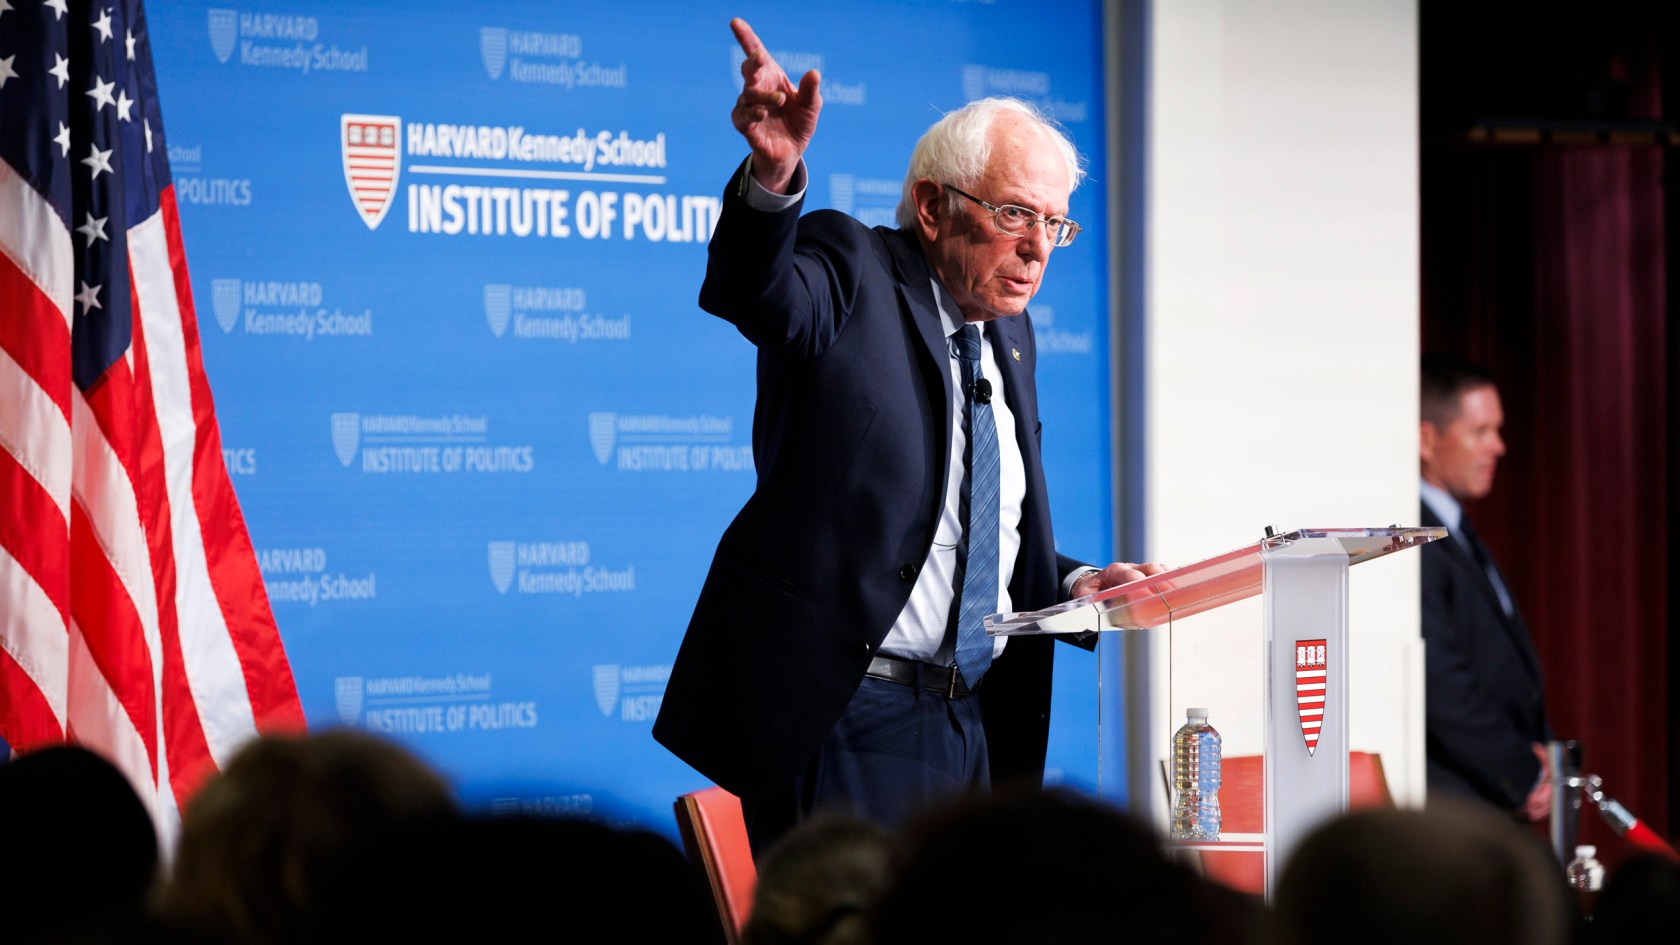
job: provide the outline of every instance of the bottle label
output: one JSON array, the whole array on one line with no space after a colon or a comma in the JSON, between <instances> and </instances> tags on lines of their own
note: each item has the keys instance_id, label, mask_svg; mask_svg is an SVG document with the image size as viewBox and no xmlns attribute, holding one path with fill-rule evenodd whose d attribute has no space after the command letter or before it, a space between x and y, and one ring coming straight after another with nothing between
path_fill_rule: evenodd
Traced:
<instances>
[{"instance_id":1,"label":"bottle label","mask_svg":"<svg viewBox=\"0 0 1680 945\"><path fill-rule=\"evenodd\" d=\"M1298 708L1301 730L1310 756L1315 753L1324 716L1326 687L1326 639L1296 641L1296 672Z\"/></svg>"}]
</instances>

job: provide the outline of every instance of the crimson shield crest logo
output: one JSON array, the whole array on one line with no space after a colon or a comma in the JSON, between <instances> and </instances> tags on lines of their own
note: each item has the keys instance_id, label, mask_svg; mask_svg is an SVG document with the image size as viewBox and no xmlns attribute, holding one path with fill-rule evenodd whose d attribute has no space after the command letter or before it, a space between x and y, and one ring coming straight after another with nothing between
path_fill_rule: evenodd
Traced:
<instances>
[{"instance_id":1,"label":"crimson shield crest logo","mask_svg":"<svg viewBox=\"0 0 1680 945\"><path fill-rule=\"evenodd\" d=\"M1326 686L1326 639L1296 641L1296 679L1298 708L1301 728L1309 755L1314 754L1318 742L1324 714Z\"/></svg>"},{"instance_id":2,"label":"crimson shield crest logo","mask_svg":"<svg viewBox=\"0 0 1680 945\"><path fill-rule=\"evenodd\" d=\"M392 204L400 172L399 152L401 136L401 119L395 116L343 114L341 118L341 151L347 186L354 205L369 229L377 229Z\"/></svg>"}]
</instances>

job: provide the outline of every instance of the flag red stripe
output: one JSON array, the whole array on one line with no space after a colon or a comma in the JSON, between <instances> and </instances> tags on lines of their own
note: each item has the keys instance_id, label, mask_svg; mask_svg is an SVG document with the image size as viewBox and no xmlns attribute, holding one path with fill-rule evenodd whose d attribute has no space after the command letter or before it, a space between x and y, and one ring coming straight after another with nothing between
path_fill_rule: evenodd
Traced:
<instances>
[{"instance_id":1,"label":"flag red stripe","mask_svg":"<svg viewBox=\"0 0 1680 945\"><path fill-rule=\"evenodd\" d=\"M194 456L192 486L212 584L243 671L251 709L260 732L302 730L305 721L292 673L269 603L249 533L226 470L211 392L205 371L182 239L174 190L172 186L162 192L161 207L172 275L175 283L185 339L187 371L198 435Z\"/></svg>"},{"instance_id":2,"label":"flag red stripe","mask_svg":"<svg viewBox=\"0 0 1680 945\"><path fill-rule=\"evenodd\" d=\"M171 787L179 804L183 806L194 790L215 767L185 669L180 640L180 616L177 606L177 566L169 498L163 475L153 475L136 484L137 497L148 539L158 611L164 748ZM138 311L133 321L134 395L138 451L144 468L163 468L165 460L151 380L151 365L144 333L144 320ZM141 294L137 285L130 290L138 308Z\"/></svg>"},{"instance_id":3,"label":"flag red stripe","mask_svg":"<svg viewBox=\"0 0 1680 945\"><path fill-rule=\"evenodd\" d=\"M152 391L145 424L156 426L161 450L158 478L168 502L174 579L172 598L162 604L174 608L186 690L170 694L173 699L190 700L201 722L200 732L213 759L226 760L255 728L242 668L212 587L191 484L193 459L198 437L193 417L178 292L170 266L167 236L161 210L128 230L128 247L140 317L137 338L142 342ZM191 762L183 758L184 776L177 780L171 767L170 787L185 792L197 777ZM155 639L160 668L167 663L161 629ZM173 803L176 793L164 790L160 796Z\"/></svg>"},{"instance_id":4,"label":"flag red stripe","mask_svg":"<svg viewBox=\"0 0 1680 945\"><path fill-rule=\"evenodd\" d=\"M82 629L90 654L144 743L151 763L153 784L156 780L157 761L155 692L151 656L145 640L141 617L123 584L101 548L87 513L78 500L72 507L70 553L72 569L76 577L77 590L72 599L72 617Z\"/></svg>"},{"instance_id":5,"label":"flag red stripe","mask_svg":"<svg viewBox=\"0 0 1680 945\"><path fill-rule=\"evenodd\" d=\"M0 700L0 730L13 750L19 751L62 741L65 735L50 706L32 678L15 661L4 648L0 648L0 691L5 692L5 698Z\"/></svg>"},{"instance_id":6,"label":"flag red stripe","mask_svg":"<svg viewBox=\"0 0 1680 945\"><path fill-rule=\"evenodd\" d=\"M0 253L0 298L7 301L7 310L0 320L0 345L41 387L59 408L65 423L69 424L71 375L70 335L65 315L13 263L4 253Z\"/></svg>"},{"instance_id":7,"label":"flag red stripe","mask_svg":"<svg viewBox=\"0 0 1680 945\"><path fill-rule=\"evenodd\" d=\"M0 449L0 544L38 584L67 623L69 614L68 525L53 498L29 471L20 466L8 450Z\"/></svg>"}]
</instances>

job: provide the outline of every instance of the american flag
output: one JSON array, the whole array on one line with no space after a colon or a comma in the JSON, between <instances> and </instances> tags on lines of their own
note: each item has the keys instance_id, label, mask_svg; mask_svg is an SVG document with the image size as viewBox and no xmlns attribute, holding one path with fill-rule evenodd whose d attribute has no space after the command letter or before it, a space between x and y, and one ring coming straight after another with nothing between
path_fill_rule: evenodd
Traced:
<instances>
[{"instance_id":1,"label":"american flag","mask_svg":"<svg viewBox=\"0 0 1680 945\"><path fill-rule=\"evenodd\" d=\"M0 0L0 736L17 751L69 739L100 751L128 775L168 839L191 791L252 733L303 727L296 689L225 465L202 358L143 14L139 0Z\"/></svg>"}]
</instances>

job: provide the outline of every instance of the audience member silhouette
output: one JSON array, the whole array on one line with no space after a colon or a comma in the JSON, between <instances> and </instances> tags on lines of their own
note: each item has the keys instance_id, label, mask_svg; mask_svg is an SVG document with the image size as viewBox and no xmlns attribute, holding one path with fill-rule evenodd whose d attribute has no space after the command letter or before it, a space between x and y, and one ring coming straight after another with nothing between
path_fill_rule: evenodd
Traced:
<instances>
[{"instance_id":1,"label":"audience member silhouette","mask_svg":"<svg viewBox=\"0 0 1680 945\"><path fill-rule=\"evenodd\" d=\"M742 945L864 945L869 942L867 916L884 887L895 846L894 835L878 824L834 815L820 815L802 823L778 840L767 852L761 864L750 917L742 931Z\"/></svg>"},{"instance_id":2,"label":"audience member silhouette","mask_svg":"<svg viewBox=\"0 0 1680 945\"><path fill-rule=\"evenodd\" d=\"M357 860L353 882L339 888L323 942L351 943L428 941L455 942L570 940L665 943L721 943L724 937L703 878L669 841L646 831L617 828L592 820L523 816L473 817L412 824Z\"/></svg>"},{"instance_id":3,"label":"audience member silhouette","mask_svg":"<svg viewBox=\"0 0 1680 945\"><path fill-rule=\"evenodd\" d=\"M159 861L150 816L122 774L95 754L72 746L40 750L0 767L0 891L8 940L30 943L279 943L562 938L589 928L593 937L626 942L721 942L723 937L703 879L664 837L589 820L459 816L444 781L401 747L369 735L338 730L318 735L258 739L240 752L187 806L173 875L158 895L162 928L143 913ZM1153 832L1094 799L1054 791L969 798L922 818L901 839L878 826L835 816L814 819L782 839L764 858L743 945L922 945L933 939L981 945L1069 941L1169 941L1177 945L1249 945L1260 940L1260 905L1168 860ZM1434 804L1428 811L1368 810L1341 817L1309 835L1296 851L1275 890L1269 945L1416 945L1565 945L1573 914L1559 868L1536 838L1486 811ZM1631 861L1611 877L1584 942L1593 945L1680 927L1680 863L1654 858Z\"/></svg>"},{"instance_id":4,"label":"audience member silhouette","mask_svg":"<svg viewBox=\"0 0 1680 945\"><path fill-rule=\"evenodd\" d=\"M15 942L137 942L147 935L142 917L159 858L152 820L132 786L114 766L93 752L74 746L55 746L26 753L0 767L0 914L4 914L2 938Z\"/></svg>"},{"instance_id":5,"label":"audience member silhouette","mask_svg":"<svg viewBox=\"0 0 1680 945\"><path fill-rule=\"evenodd\" d=\"M1356 812L1337 819L1309 834L1292 856L1275 891L1271 929L1272 945L1325 945L1358 942L1364 945L1560 945L1570 940L1574 914L1558 864L1540 841L1498 812L1433 802L1427 810L1376 809Z\"/></svg>"},{"instance_id":6,"label":"audience member silhouette","mask_svg":"<svg viewBox=\"0 0 1680 945\"><path fill-rule=\"evenodd\" d=\"M1680 862L1654 854L1642 854L1624 863L1610 874L1598 899L1589 928L1588 942L1609 945L1628 942L1657 941L1680 933Z\"/></svg>"},{"instance_id":7,"label":"audience member silhouette","mask_svg":"<svg viewBox=\"0 0 1680 945\"><path fill-rule=\"evenodd\" d=\"M1146 828L1102 803L1063 792L1034 792L970 799L921 821L905 837L905 853L870 923L876 945L924 945L931 941L963 942L967 945L1023 945L1042 942L1110 942L1237 943L1257 940L1260 921L1257 902L1210 882L1165 858L1159 838Z\"/></svg>"},{"instance_id":8,"label":"audience member silhouette","mask_svg":"<svg viewBox=\"0 0 1680 945\"><path fill-rule=\"evenodd\" d=\"M209 779L183 812L183 828L171 880L165 885L159 908L176 935L203 942L235 942L261 945L313 941L321 938L322 899L338 888L363 882L344 868L360 848L377 843L401 825L449 814L454 806L447 784L405 749L371 735L341 729L314 735L259 738L239 751L220 774Z\"/></svg>"}]
</instances>

